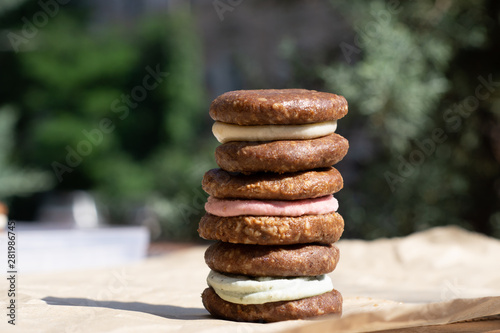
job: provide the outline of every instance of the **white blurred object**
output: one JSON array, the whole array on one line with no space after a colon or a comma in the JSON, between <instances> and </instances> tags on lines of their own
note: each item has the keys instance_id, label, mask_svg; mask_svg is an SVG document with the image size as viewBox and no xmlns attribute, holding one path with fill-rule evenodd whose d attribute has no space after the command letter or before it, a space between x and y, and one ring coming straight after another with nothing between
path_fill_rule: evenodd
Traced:
<instances>
[{"instance_id":1,"label":"white blurred object","mask_svg":"<svg viewBox=\"0 0 500 333\"><path fill-rule=\"evenodd\" d=\"M73 217L75 222L78 227L85 228L97 227L99 224L99 218L96 203L94 199L88 192L82 191L73 192L73 203L72 207L73 213Z\"/></svg>"},{"instance_id":2,"label":"white blurred object","mask_svg":"<svg viewBox=\"0 0 500 333\"><path fill-rule=\"evenodd\" d=\"M16 262L17 268L21 273L40 272L49 272L114 266L140 260L146 257L150 239L150 231L144 226L107 226L99 211L98 206L93 196L87 191L72 191L70 192L54 192L47 195L42 204L36 222L15 222L16 252ZM8 240L5 233L0 235L0 248L6 248Z\"/></svg>"},{"instance_id":3,"label":"white blurred object","mask_svg":"<svg viewBox=\"0 0 500 333\"><path fill-rule=\"evenodd\" d=\"M25 222L16 222L15 228L16 240L16 263L18 271L22 273L49 272L106 267L124 264L141 260L146 257L150 238L148 228L141 226L121 226L90 228L60 228L51 223L51 225ZM7 234L3 232L0 236L0 248L7 248Z\"/></svg>"},{"instance_id":4,"label":"white blurred object","mask_svg":"<svg viewBox=\"0 0 500 333\"><path fill-rule=\"evenodd\" d=\"M0 203L0 232L4 231L6 229L8 222L8 209L6 205L1 202Z\"/></svg>"},{"instance_id":5,"label":"white blurred object","mask_svg":"<svg viewBox=\"0 0 500 333\"><path fill-rule=\"evenodd\" d=\"M83 228L94 228L106 224L98 209L97 204L94 198L89 192L80 190L79 191L63 192L57 192L49 194L45 199L38 214L37 221L44 223L48 223L61 226Z\"/></svg>"},{"instance_id":6,"label":"white blurred object","mask_svg":"<svg viewBox=\"0 0 500 333\"><path fill-rule=\"evenodd\" d=\"M0 232L5 230L8 222L8 218L7 215L3 214L0 214Z\"/></svg>"}]
</instances>

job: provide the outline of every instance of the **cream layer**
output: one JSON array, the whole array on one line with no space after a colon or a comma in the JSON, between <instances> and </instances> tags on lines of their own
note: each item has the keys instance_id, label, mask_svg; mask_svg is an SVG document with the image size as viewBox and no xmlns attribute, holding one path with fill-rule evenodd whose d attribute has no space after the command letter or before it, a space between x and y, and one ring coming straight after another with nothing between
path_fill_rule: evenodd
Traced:
<instances>
[{"instance_id":1,"label":"cream layer","mask_svg":"<svg viewBox=\"0 0 500 333\"><path fill-rule=\"evenodd\" d=\"M221 143L233 141L264 141L287 140L314 139L334 133L337 127L337 120L325 122L299 125L268 125L244 126L220 122L213 123L212 131L217 140Z\"/></svg>"},{"instance_id":2,"label":"cream layer","mask_svg":"<svg viewBox=\"0 0 500 333\"><path fill-rule=\"evenodd\" d=\"M291 201L269 200L233 200L219 199L209 196L204 208L207 212L213 215L224 217L248 215L257 216L289 216L318 215L331 213L337 211L338 207L338 201L331 195L321 197L317 198Z\"/></svg>"},{"instance_id":3,"label":"cream layer","mask_svg":"<svg viewBox=\"0 0 500 333\"><path fill-rule=\"evenodd\" d=\"M333 290L333 286L330 277L326 275L303 277L293 277L285 278L237 276L229 276L211 270L207 278L208 285L212 287L219 297L228 302L240 304L261 304L271 302L294 300L310 297L322 294Z\"/></svg>"}]
</instances>

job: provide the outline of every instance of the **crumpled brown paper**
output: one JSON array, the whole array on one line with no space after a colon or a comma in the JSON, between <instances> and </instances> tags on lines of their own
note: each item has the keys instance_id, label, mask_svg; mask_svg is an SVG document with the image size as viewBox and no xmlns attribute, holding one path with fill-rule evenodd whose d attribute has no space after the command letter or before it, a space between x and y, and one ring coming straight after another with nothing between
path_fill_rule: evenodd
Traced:
<instances>
[{"instance_id":1,"label":"crumpled brown paper","mask_svg":"<svg viewBox=\"0 0 500 333\"><path fill-rule=\"evenodd\" d=\"M0 323L0 332L234 332L366 332L378 330L444 324L480 318L500 314L500 241L453 227L433 228L404 238L382 239L373 241L341 240L338 244L341 251L341 262L331 275L334 285L344 296L344 312L341 318L333 316L316 319L265 324L233 322L211 318L202 305L200 295L206 284L205 280L209 270L203 260L204 247L198 247L143 261L136 264L105 269L18 276L17 315L15 328L8 324L5 315ZM500 325L500 320L488 322Z\"/></svg>"}]
</instances>

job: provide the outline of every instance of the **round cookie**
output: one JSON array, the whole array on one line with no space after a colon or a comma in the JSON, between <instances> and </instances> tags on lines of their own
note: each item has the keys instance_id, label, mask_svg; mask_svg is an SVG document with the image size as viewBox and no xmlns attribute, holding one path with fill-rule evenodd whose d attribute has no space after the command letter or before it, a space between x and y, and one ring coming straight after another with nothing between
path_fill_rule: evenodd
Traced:
<instances>
[{"instance_id":1,"label":"round cookie","mask_svg":"<svg viewBox=\"0 0 500 333\"><path fill-rule=\"evenodd\" d=\"M304 124L328 121L341 118L347 114L348 107L347 102L343 96L311 90L299 89L271 89L267 90L243 90L226 92L215 99L211 104L209 113L213 120L241 125L295 124Z\"/></svg>"},{"instance_id":2,"label":"round cookie","mask_svg":"<svg viewBox=\"0 0 500 333\"><path fill-rule=\"evenodd\" d=\"M215 151L215 159L217 164L223 169L230 172L240 172L244 173L267 172L283 173L329 167L342 160L347 153L349 146L348 140L339 135L334 133L326 136L314 139L298 140L286 140L259 142L232 141L218 146Z\"/></svg>"},{"instance_id":3,"label":"round cookie","mask_svg":"<svg viewBox=\"0 0 500 333\"><path fill-rule=\"evenodd\" d=\"M317 215L306 215L297 217L275 216L245 216L223 217L216 216L208 213L203 216L199 224L198 232L201 237L210 240L219 240L224 242L244 244L273 245L298 244L301 243L314 243L314 242L327 244L336 242L342 235L344 228L344 221L340 214L334 212L329 214Z\"/></svg>"},{"instance_id":4,"label":"round cookie","mask_svg":"<svg viewBox=\"0 0 500 333\"><path fill-rule=\"evenodd\" d=\"M343 179L339 172L333 167L329 167L321 170L307 171L292 173L279 174L269 173L259 173L247 175L230 173L221 169L212 169L205 173L202 183L203 190L216 198L233 199L237 198L244 199L279 200L296 200L301 199L314 198L338 192L343 188Z\"/></svg>"},{"instance_id":5,"label":"round cookie","mask_svg":"<svg viewBox=\"0 0 500 333\"><path fill-rule=\"evenodd\" d=\"M214 316L220 318L238 321L257 322L274 322L287 320L304 319L329 314L342 314L342 295L336 290L319 295L297 300L287 301L272 302L261 304L238 304L225 301L220 298L210 286L202 294L202 301L205 308Z\"/></svg>"},{"instance_id":6,"label":"round cookie","mask_svg":"<svg viewBox=\"0 0 500 333\"><path fill-rule=\"evenodd\" d=\"M339 256L339 250L335 245L331 244L324 245L314 244L299 244L278 246L266 245L259 245L237 244L222 242L217 242L209 247L205 253L205 262L211 269L222 273L239 274L254 276L311 276L325 274L332 272L335 268L338 262Z\"/></svg>"}]
</instances>

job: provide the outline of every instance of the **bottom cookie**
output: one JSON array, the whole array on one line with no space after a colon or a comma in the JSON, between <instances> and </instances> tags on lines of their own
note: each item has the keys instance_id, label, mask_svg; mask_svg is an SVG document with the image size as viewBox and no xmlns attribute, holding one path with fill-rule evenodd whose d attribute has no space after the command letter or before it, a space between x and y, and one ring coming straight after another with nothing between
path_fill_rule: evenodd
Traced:
<instances>
[{"instance_id":1,"label":"bottom cookie","mask_svg":"<svg viewBox=\"0 0 500 333\"><path fill-rule=\"evenodd\" d=\"M262 304L238 304L225 301L219 297L210 286L202 294L202 302L206 309L215 317L237 321L258 322L272 322L310 318L328 314L341 314L342 310L342 295L336 290L319 295L298 300L288 301L271 302Z\"/></svg>"}]
</instances>

